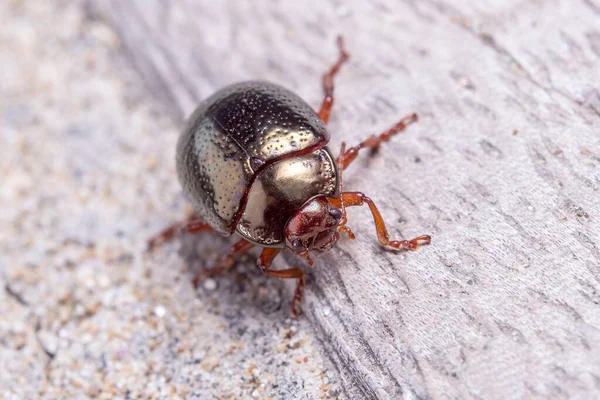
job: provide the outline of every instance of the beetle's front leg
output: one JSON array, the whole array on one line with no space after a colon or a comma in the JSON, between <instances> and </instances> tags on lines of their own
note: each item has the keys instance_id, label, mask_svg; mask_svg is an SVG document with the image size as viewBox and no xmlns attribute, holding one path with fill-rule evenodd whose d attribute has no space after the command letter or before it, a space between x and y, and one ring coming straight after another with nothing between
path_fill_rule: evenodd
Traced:
<instances>
[{"instance_id":1,"label":"beetle's front leg","mask_svg":"<svg viewBox=\"0 0 600 400\"><path fill-rule=\"evenodd\" d=\"M366 203L369 207L373 216L376 228L378 239L381 244L385 246L389 246L396 249L402 249L417 250L420 246L430 244L431 238L429 235L423 235L410 240L390 241L388 233L383 219L379 211L372 200L361 192L345 192L340 194L340 201L344 203L346 207L357 206L361 206Z\"/></svg>"},{"instance_id":2,"label":"beetle's front leg","mask_svg":"<svg viewBox=\"0 0 600 400\"><path fill-rule=\"evenodd\" d=\"M372 135L367 139L355 146L345 150L345 143L342 144L342 150L340 155L338 156L337 161L338 167L343 170L347 168L358 155L360 149L365 148L377 148L381 143L389 140L394 135L406 129L408 125L418 120L418 114L414 113L403 118L389 129L378 135Z\"/></svg>"},{"instance_id":3,"label":"beetle's front leg","mask_svg":"<svg viewBox=\"0 0 600 400\"><path fill-rule=\"evenodd\" d=\"M258 265L261 270L268 275L280 278L297 278L298 280L291 306L291 311L294 316L298 316L302 313L298 310L297 305L302 302L303 292L303 288L305 283L304 278L304 274L302 270L298 268L293 268L282 270L271 270L270 268L274 259L281 251L281 249L275 248L265 248L262 252L258 260Z\"/></svg>"}]
</instances>

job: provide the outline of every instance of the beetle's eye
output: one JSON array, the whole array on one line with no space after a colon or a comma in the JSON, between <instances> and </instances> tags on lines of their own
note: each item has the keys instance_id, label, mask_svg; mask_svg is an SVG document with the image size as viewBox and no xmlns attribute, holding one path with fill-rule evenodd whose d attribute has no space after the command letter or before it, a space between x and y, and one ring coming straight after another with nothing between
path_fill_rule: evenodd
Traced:
<instances>
[{"instance_id":1,"label":"beetle's eye","mask_svg":"<svg viewBox=\"0 0 600 400\"><path fill-rule=\"evenodd\" d=\"M336 208L331 208L329 211L329 213L334 219L339 220L342 218L342 212L340 209Z\"/></svg>"},{"instance_id":2,"label":"beetle's eye","mask_svg":"<svg viewBox=\"0 0 600 400\"><path fill-rule=\"evenodd\" d=\"M294 252L301 252L305 250L304 247L299 239L296 239L291 242L291 247Z\"/></svg>"}]
</instances>

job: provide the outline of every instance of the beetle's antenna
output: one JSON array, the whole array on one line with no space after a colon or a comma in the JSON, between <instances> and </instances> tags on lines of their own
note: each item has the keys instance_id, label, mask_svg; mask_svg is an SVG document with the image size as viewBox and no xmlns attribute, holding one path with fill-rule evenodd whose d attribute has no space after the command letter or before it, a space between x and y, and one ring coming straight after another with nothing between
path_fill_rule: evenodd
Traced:
<instances>
[{"instance_id":1,"label":"beetle's antenna","mask_svg":"<svg viewBox=\"0 0 600 400\"><path fill-rule=\"evenodd\" d=\"M343 184L342 173L343 169L341 167L339 170L340 194L339 201L342 214L342 218L340 220L338 230L340 232L344 232L348 235L351 240L355 239L355 236L351 230L345 225L347 221L346 211L344 199L342 195L343 191ZM340 155L337 161L338 165L344 165L344 158L346 143L342 142L341 146Z\"/></svg>"},{"instance_id":2,"label":"beetle's antenna","mask_svg":"<svg viewBox=\"0 0 600 400\"><path fill-rule=\"evenodd\" d=\"M343 181L342 177L343 169L340 168L339 171L340 193L340 198L341 205L342 217L339 224L341 226L345 225L347 221L345 205L343 198L343 196L341 196L341 193L343 193ZM341 163L338 160L338 165L340 164L344 165L344 158L346 143L342 141L340 153Z\"/></svg>"}]
</instances>

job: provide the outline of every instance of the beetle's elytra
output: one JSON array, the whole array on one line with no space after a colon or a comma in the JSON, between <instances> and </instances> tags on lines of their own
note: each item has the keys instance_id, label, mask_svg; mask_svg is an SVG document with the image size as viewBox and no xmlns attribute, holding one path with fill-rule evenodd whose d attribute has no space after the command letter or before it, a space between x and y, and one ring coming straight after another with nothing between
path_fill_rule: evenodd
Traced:
<instances>
[{"instance_id":1,"label":"beetle's elytra","mask_svg":"<svg viewBox=\"0 0 600 400\"><path fill-rule=\"evenodd\" d=\"M330 249L344 231L352 240L355 236L346 225L346 207L368 205L373 216L380 244L394 248L415 250L421 245L430 244L430 236L424 235L410 240L390 241L383 219L372 200L360 192L343 192L341 174L356 157L362 148L375 148L418 119L416 114L409 115L380 135L373 135L356 146L346 150L344 142L337 160L328 147L329 135L326 127L333 103L333 79L348 56L341 39L337 38L340 55L337 61L323 77L324 99L318 113L292 92L269 82L242 82L222 89L203 102L192 115L178 142L177 151L177 172L185 193L197 213L191 220L167 229L150 241L150 247L170 237L179 230L194 232L213 230L227 236L235 234L241 238L216 267L206 270L211 272L232 266L235 256L255 246L264 247L257 265L267 274L282 278L299 278L292 306L293 315L299 315L298 305L301 301L304 278L302 269L270 270L272 260L285 248L307 259L313 265L310 254L318 255ZM202 277L197 275L195 283Z\"/></svg>"},{"instance_id":2,"label":"beetle's elytra","mask_svg":"<svg viewBox=\"0 0 600 400\"><path fill-rule=\"evenodd\" d=\"M304 203L314 196L338 197L339 193L338 175L335 160L326 146L329 139L325 125L314 111L295 94L274 84L263 82L244 82L224 88L211 97L195 111L179 140L177 151L177 171L186 195L192 202L199 215L217 232L226 235L236 232L245 239L259 246L272 247L284 247L284 225Z\"/></svg>"}]
</instances>

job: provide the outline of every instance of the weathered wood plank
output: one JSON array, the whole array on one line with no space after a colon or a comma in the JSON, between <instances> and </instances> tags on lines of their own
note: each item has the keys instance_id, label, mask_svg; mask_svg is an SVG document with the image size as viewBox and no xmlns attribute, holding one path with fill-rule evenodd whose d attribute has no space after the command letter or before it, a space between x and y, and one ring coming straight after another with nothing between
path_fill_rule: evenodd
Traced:
<instances>
[{"instance_id":1,"label":"weathered wood plank","mask_svg":"<svg viewBox=\"0 0 600 400\"><path fill-rule=\"evenodd\" d=\"M319 77L335 56L334 35L343 33L353 57L336 82L337 101L330 126L335 148L343 139L352 144L414 110L421 116L419 123L381 149L377 157L362 156L346 175L346 186L369 193L380 206L394 236L409 237L429 232L435 238L431 246L416 253L397 255L379 248L367 210L351 210L351 226L357 235L356 242L342 241L335 250L321 258L309 281L304 309L323 342L323 349L338 366L349 394L357 387L366 398L587 398L600 389L600 191L600 5L591 0L455 2L432 1L274 2L176 2L115 0L90 4L95 13L110 22L121 39L124 52L146 82L147 89L164 105L164 111L178 120L189 114L196 102L227 83L248 79L267 79L292 88L317 107L321 98Z\"/></svg>"}]
</instances>

